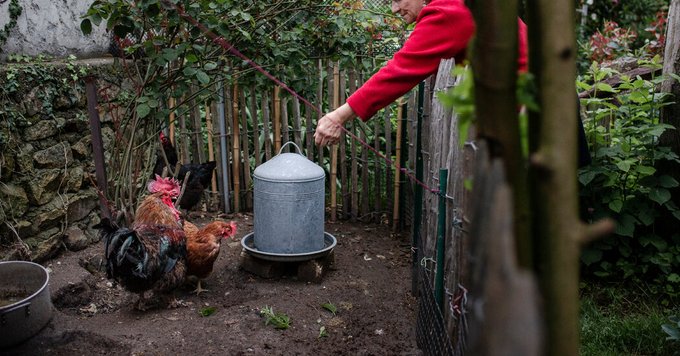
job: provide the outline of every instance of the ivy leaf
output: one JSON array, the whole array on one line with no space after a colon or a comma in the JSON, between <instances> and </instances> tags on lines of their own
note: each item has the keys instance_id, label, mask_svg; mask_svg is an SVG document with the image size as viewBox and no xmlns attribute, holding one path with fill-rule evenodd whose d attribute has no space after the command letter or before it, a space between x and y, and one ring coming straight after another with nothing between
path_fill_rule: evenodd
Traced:
<instances>
[{"instance_id":1,"label":"ivy leaf","mask_svg":"<svg viewBox=\"0 0 680 356\"><path fill-rule=\"evenodd\" d=\"M676 273L671 273L667 278L668 281L671 282L676 283L680 282L680 275L679 275Z\"/></svg>"},{"instance_id":2,"label":"ivy leaf","mask_svg":"<svg viewBox=\"0 0 680 356\"><path fill-rule=\"evenodd\" d=\"M655 188L651 190L649 194L649 198L661 205L662 205L671 199L671 195L670 191L664 188Z\"/></svg>"},{"instance_id":3,"label":"ivy leaf","mask_svg":"<svg viewBox=\"0 0 680 356\"><path fill-rule=\"evenodd\" d=\"M216 67L217 69L217 64L214 62L209 62L205 64L203 69L207 71L210 71L215 69Z\"/></svg>"},{"instance_id":4,"label":"ivy leaf","mask_svg":"<svg viewBox=\"0 0 680 356\"><path fill-rule=\"evenodd\" d=\"M611 201L608 206L613 211L619 213L621 210L623 206L623 204L622 200L618 199Z\"/></svg>"}]
</instances>

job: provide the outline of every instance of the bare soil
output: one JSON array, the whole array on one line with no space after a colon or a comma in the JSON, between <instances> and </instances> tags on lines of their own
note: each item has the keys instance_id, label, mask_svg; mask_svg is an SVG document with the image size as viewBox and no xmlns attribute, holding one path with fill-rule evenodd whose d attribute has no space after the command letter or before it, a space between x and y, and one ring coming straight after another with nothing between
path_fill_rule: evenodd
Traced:
<instances>
[{"instance_id":1,"label":"bare soil","mask_svg":"<svg viewBox=\"0 0 680 356\"><path fill-rule=\"evenodd\" d=\"M174 292L181 305L175 308L160 307L141 312L132 308L137 296L129 293L109 281L99 267L103 246L102 242L79 252L66 252L44 264L51 271L50 288L55 309L53 318L40 333L23 343L8 350L0 350L3 355L166 355L196 354L247 355L422 355L415 342L415 318L416 302L411 293L410 254L408 237L404 234L392 234L386 225L368 225L346 222L326 223L326 231L336 237L337 245L333 251L335 262L319 283L300 281L294 273L268 279L257 276L243 269L243 249L238 241L223 244L213 272L202 285L210 291L195 296L192 284ZM266 324L259 311L267 306L290 317L290 328L282 330ZM252 231L252 215L238 215L230 218L239 224L239 239ZM329 302L337 308L335 315L321 306ZM215 312L207 317L200 314L208 307L215 307ZM200 224L211 219L202 218L193 220Z\"/></svg>"}]
</instances>

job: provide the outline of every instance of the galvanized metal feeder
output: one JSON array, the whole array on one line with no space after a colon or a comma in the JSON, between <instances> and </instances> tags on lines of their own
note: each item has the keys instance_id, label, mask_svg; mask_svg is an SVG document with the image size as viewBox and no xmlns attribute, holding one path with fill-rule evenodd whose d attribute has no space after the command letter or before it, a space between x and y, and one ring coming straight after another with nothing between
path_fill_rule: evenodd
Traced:
<instances>
[{"instance_id":1,"label":"galvanized metal feeder","mask_svg":"<svg viewBox=\"0 0 680 356\"><path fill-rule=\"evenodd\" d=\"M254 231L243 238L241 244L249 254L262 259L277 261L302 261L321 257L329 253L337 243L334 236L324 231L324 214L325 174L323 169L302 155L298 146L291 141L282 146L278 155L255 169L254 174ZM295 147L298 153L282 153L283 148L290 143Z\"/></svg>"}]
</instances>

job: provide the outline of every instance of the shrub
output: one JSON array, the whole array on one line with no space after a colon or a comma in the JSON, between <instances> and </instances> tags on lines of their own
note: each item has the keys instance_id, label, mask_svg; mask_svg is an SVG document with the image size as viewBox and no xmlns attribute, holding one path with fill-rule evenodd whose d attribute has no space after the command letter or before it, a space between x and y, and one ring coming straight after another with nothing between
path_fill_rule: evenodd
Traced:
<instances>
[{"instance_id":1,"label":"shrub","mask_svg":"<svg viewBox=\"0 0 680 356\"><path fill-rule=\"evenodd\" d=\"M576 83L583 90L595 89L593 97L583 100L586 132L593 157L593 163L579 171L582 199L592 210L592 220L610 216L618 222L615 234L584 249L581 259L585 266L584 271L589 276L618 280L647 286L653 294L665 296L666 303L680 294L680 234L676 233L671 236L659 236L654 228L665 209L674 219L680 220L680 209L671 199L670 189L678 186L678 182L670 176L657 174L655 167L658 162L665 160L680 162L669 147L663 147L658 144L659 136L671 126L659 122L660 108L669 104L668 95L656 92L655 87L663 78L644 79L621 76L621 83L616 89L603 81L619 72L593 64L588 73ZM659 67L658 58L654 61L644 61L639 65Z\"/></svg>"}]
</instances>

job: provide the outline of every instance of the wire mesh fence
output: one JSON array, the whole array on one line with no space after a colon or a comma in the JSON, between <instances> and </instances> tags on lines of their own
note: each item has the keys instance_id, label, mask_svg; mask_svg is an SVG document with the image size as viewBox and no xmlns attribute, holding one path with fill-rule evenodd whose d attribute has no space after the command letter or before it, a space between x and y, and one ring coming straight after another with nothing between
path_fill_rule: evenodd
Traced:
<instances>
[{"instance_id":1,"label":"wire mesh fence","mask_svg":"<svg viewBox=\"0 0 680 356\"><path fill-rule=\"evenodd\" d=\"M454 355L454 353L441 310L435 299L434 292L431 287L429 281L432 280L426 268L419 267L419 286L418 309L416 324L416 341L421 350L427 355Z\"/></svg>"}]
</instances>

